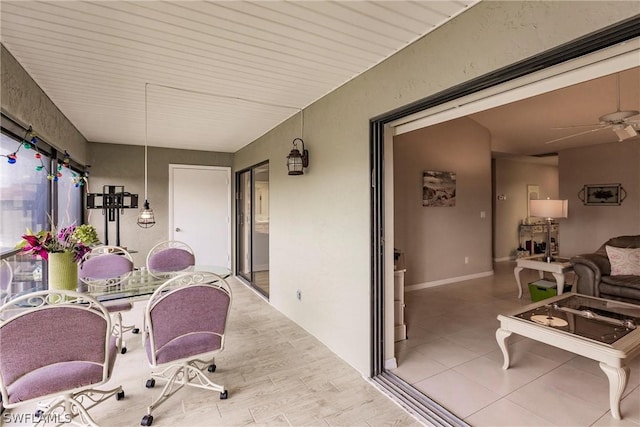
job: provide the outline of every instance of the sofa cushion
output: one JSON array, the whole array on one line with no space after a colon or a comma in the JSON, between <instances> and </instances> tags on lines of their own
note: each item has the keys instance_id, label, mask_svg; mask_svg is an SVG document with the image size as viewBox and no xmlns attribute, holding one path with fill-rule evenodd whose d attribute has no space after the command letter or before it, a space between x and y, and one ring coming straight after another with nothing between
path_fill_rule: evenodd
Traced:
<instances>
[{"instance_id":1,"label":"sofa cushion","mask_svg":"<svg viewBox=\"0 0 640 427\"><path fill-rule=\"evenodd\" d=\"M602 276L602 277L599 287L599 296L603 298L619 300L629 302L636 304L640 304L640 276Z\"/></svg>"},{"instance_id":2,"label":"sofa cushion","mask_svg":"<svg viewBox=\"0 0 640 427\"><path fill-rule=\"evenodd\" d=\"M615 276L636 275L640 276L640 248L620 248L607 245L606 248L607 255L611 264L611 275Z\"/></svg>"}]
</instances>

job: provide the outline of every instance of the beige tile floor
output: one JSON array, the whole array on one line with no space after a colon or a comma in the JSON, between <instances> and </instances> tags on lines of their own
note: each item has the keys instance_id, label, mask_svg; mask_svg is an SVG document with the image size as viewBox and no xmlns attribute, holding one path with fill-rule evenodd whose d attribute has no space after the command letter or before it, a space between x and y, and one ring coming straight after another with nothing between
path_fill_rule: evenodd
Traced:
<instances>
[{"instance_id":1,"label":"beige tile floor","mask_svg":"<svg viewBox=\"0 0 640 427\"><path fill-rule=\"evenodd\" d=\"M392 371L473 426L640 426L640 357L630 363L631 372L621 405L623 421L614 420L610 415L608 399L608 380L595 361L515 335L511 337L512 367L505 371L501 369L503 357L496 344L495 333L498 326L497 314L531 303L528 289L524 289L522 301L518 299L516 284L513 274L514 262L496 263L493 276L449 285L408 292L405 296L409 340L396 343L399 367ZM525 270L521 273L523 285L538 279L537 272Z\"/></svg>"},{"instance_id":2,"label":"beige tile floor","mask_svg":"<svg viewBox=\"0 0 640 427\"><path fill-rule=\"evenodd\" d=\"M419 422L350 366L302 329L273 308L253 291L235 279L230 279L234 297L228 328L226 347L216 360L217 370L211 377L225 386L230 394L227 400L219 400L219 394L196 389L183 389L154 412L154 426L421 426ZM128 353L118 356L113 377L106 386L121 384L124 388L126 396L122 401L110 400L90 410L99 426L139 426L147 406L161 389L158 384L153 390L144 387L149 370L139 336L127 334ZM22 425L11 418L10 414L32 414L36 405L24 405L0 416L0 425L13 426ZM141 324L142 303L137 303L133 311L125 313L125 323Z\"/></svg>"}]
</instances>

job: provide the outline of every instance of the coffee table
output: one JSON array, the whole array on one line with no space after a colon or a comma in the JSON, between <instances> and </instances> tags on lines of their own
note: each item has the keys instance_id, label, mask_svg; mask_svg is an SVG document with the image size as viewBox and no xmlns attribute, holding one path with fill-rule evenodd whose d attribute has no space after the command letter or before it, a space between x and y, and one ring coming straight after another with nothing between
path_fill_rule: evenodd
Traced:
<instances>
[{"instance_id":1,"label":"coffee table","mask_svg":"<svg viewBox=\"0 0 640 427\"><path fill-rule=\"evenodd\" d=\"M514 273L518 288L518 298L522 297L523 291L519 273L525 268L536 270L538 270L540 279L544 277L544 272L550 272L556 280L557 286L557 294L560 295L563 293L565 281L565 273L573 271L573 267L568 258L554 257L554 261L548 262L544 260L545 256L543 254L520 258L516 259L516 266L514 269Z\"/></svg>"},{"instance_id":2,"label":"coffee table","mask_svg":"<svg viewBox=\"0 0 640 427\"><path fill-rule=\"evenodd\" d=\"M496 332L496 339L504 357L503 369L508 369L510 365L509 349L507 345L507 340L512 332L597 361L609 380L609 403L612 416L616 419L621 419L620 408L620 401L627 384L629 373L627 362L640 354L640 306L621 302L571 293L566 293L518 309L509 314L499 315L500 327Z\"/></svg>"}]
</instances>

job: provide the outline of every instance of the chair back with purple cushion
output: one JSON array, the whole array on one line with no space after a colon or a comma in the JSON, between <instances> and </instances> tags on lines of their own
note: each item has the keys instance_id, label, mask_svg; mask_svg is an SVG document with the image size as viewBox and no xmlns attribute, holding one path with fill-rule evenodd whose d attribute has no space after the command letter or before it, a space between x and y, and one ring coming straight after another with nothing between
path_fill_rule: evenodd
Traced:
<instances>
[{"instance_id":1,"label":"chair back with purple cushion","mask_svg":"<svg viewBox=\"0 0 640 427\"><path fill-rule=\"evenodd\" d=\"M186 243L178 241L165 241L156 245L149 251L146 262L147 267L149 272L155 277L164 279L172 277L192 267L195 263L195 256L192 249Z\"/></svg>"},{"instance_id":2,"label":"chair back with purple cushion","mask_svg":"<svg viewBox=\"0 0 640 427\"><path fill-rule=\"evenodd\" d=\"M43 291L20 296L0 307L0 390L5 407L31 400L68 392L93 384L99 384L108 381L115 357L115 344L111 338L111 321L107 310L94 298L71 291Z\"/></svg>"},{"instance_id":3,"label":"chair back with purple cushion","mask_svg":"<svg viewBox=\"0 0 640 427\"><path fill-rule=\"evenodd\" d=\"M212 273L206 272L188 272L175 277L166 282L155 291L147 305L145 312L146 345L150 364L154 366L204 355L223 350L226 325L232 298L230 287L224 279Z\"/></svg>"},{"instance_id":4,"label":"chair back with purple cushion","mask_svg":"<svg viewBox=\"0 0 640 427\"><path fill-rule=\"evenodd\" d=\"M133 259L129 252L120 247L114 246L100 246L93 249L85 255L81 261L79 269L79 277L81 281L94 288L108 286L118 285L127 279L133 270Z\"/></svg>"}]
</instances>

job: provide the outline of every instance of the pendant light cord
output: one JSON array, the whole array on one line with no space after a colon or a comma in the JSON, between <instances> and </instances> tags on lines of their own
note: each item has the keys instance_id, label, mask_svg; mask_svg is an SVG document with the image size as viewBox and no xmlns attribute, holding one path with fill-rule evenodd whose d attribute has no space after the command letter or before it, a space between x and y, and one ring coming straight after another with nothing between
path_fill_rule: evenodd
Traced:
<instances>
[{"instance_id":1,"label":"pendant light cord","mask_svg":"<svg viewBox=\"0 0 640 427\"><path fill-rule=\"evenodd\" d=\"M145 192L145 204L148 199L147 189L148 183L147 185L148 175L147 157L148 131L148 113L147 109L148 101L148 83L145 83L145 154L144 152L145 158L144 164L145 182L144 190Z\"/></svg>"}]
</instances>

